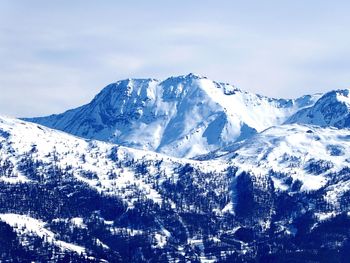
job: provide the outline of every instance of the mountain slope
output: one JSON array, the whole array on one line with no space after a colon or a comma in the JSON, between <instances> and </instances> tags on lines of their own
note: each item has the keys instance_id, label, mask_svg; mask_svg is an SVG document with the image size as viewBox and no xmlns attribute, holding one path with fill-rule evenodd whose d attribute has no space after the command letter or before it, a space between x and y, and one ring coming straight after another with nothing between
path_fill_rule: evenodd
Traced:
<instances>
[{"instance_id":1,"label":"mountain slope","mask_svg":"<svg viewBox=\"0 0 350 263\"><path fill-rule=\"evenodd\" d=\"M211 160L216 159L227 163L231 166L237 167L238 172L247 172L256 177L257 185L259 182L259 178L271 178L275 189L279 191L293 192L296 191L304 191L304 192L321 190L325 192L324 201L332 205L338 205L342 195L350 190L350 182L347 177L349 172L350 162L350 138L348 129L324 128L308 125L291 124L272 127L242 142L233 144L206 155L201 156L199 159L204 160Z\"/></svg>"},{"instance_id":2,"label":"mountain slope","mask_svg":"<svg viewBox=\"0 0 350 263\"><path fill-rule=\"evenodd\" d=\"M296 191L293 188L293 183L298 182L300 191L311 191L320 189L329 185L335 176L345 171L350 165L350 143L349 130L340 130L329 128L321 128L313 126L306 126L293 124L273 127L245 142L230 155L223 157L246 171L251 171L255 174L268 174L272 175L275 188L282 190ZM329 190L333 190L337 187L337 194L341 194L350 190L350 182L346 181L334 188L334 184ZM339 198L333 196L334 200L330 200L331 203L335 204ZM341 176L339 176L336 180L340 180Z\"/></svg>"},{"instance_id":3,"label":"mountain slope","mask_svg":"<svg viewBox=\"0 0 350 263\"><path fill-rule=\"evenodd\" d=\"M248 139L216 152L214 160L200 161L180 159L146 151L132 149L103 142L86 140L35 124L0 116L0 254L12 258L16 257L23 262L32 261L56 262L60 260L82 262L146 262L152 260L156 262L179 261L204 262L228 262L271 261L284 262L285 258L320 260L339 262L349 246L349 220L350 196L349 136L347 128L342 130L293 124L273 127Z\"/></svg>"},{"instance_id":4,"label":"mountain slope","mask_svg":"<svg viewBox=\"0 0 350 263\"><path fill-rule=\"evenodd\" d=\"M296 113L287 120L286 123L293 123L312 124L317 125L323 127L329 127L331 126L339 128L350 128L350 99L349 90L335 90L337 91L332 91L325 94L312 106L301 110Z\"/></svg>"},{"instance_id":5,"label":"mountain slope","mask_svg":"<svg viewBox=\"0 0 350 263\"><path fill-rule=\"evenodd\" d=\"M107 86L88 104L61 114L46 117L26 119L30 121L67 132L81 137L111 142L131 147L150 150L178 157L191 157L218 149L230 143L244 139L271 126L283 123L287 118L300 109L313 104L317 96L305 96L295 100L272 99L242 91L228 84L215 82L197 75L189 74L190 75L169 78L163 81L159 81L152 79L130 79L116 82Z\"/></svg>"},{"instance_id":6,"label":"mountain slope","mask_svg":"<svg viewBox=\"0 0 350 263\"><path fill-rule=\"evenodd\" d=\"M137 253L141 248L148 257L162 261L164 251L173 253L172 257L181 258L184 246L194 238L198 239L197 230L188 230L191 226L186 217L193 214L193 216L215 212L212 216L222 215L226 206L230 204L230 181L226 166L219 161L205 162L178 159L151 152L131 149L103 142L85 140L35 124L0 116L0 221L6 222L19 236L18 243L31 245L37 249L30 252L39 253L38 258L29 258L33 261L42 261L53 256L56 248L62 252L62 256L77 258L81 252L84 259L77 262L94 262L94 258L111 262L131 262L140 260L144 256ZM187 215L183 216L179 213L185 211ZM57 263L58 258L51 261Z\"/></svg>"},{"instance_id":7,"label":"mountain slope","mask_svg":"<svg viewBox=\"0 0 350 263\"><path fill-rule=\"evenodd\" d=\"M76 180L80 181L101 192L118 195L127 188L129 193L122 197L131 207L134 196L144 192L145 196L157 203L161 202L161 196L152 186L157 181L175 177L177 168L188 165L195 169L209 173L216 171L218 174L225 169L225 165L218 171L218 161L201 163L201 162L175 158L147 151L133 149L99 141L85 140L66 133L28 122L10 118L0 117L0 170L0 181L8 183L23 183L40 180L51 179L47 175L56 176L54 169L70 173ZM161 174L163 178L153 178L152 184L147 184L151 180L140 177L140 174ZM34 168L36 174L31 174Z\"/></svg>"}]
</instances>

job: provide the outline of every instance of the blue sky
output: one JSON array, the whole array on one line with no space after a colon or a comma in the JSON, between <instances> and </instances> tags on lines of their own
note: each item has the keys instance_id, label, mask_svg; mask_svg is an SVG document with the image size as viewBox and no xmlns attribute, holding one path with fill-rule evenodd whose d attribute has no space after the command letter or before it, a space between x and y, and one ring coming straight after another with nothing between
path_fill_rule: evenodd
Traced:
<instances>
[{"instance_id":1,"label":"blue sky","mask_svg":"<svg viewBox=\"0 0 350 263\"><path fill-rule=\"evenodd\" d=\"M0 0L0 114L15 116L36 116L60 112L87 102L107 84L120 79L150 77L162 79L172 75L179 75L194 72L218 81L228 82L242 89L274 97L295 97L308 93L323 92L333 89L350 88L350 51L349 17L350 4L346 1L282 1L186 1L182 0L174 1L117 1L62 0L58 1L30 0Z\"/></svg>"}]
</instances>

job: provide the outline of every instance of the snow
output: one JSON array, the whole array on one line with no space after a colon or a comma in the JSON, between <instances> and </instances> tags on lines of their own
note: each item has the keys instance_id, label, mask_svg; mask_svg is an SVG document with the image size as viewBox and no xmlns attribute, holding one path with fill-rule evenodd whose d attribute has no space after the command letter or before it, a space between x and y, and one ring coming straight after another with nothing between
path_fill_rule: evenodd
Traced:
<instances>
[{"instance_id":1,"label":"snow","mask_svg":"<svg viewBox=\"0 0 350 263\"><path fill-rule=\"evenodd\" d=\"M210 174L203 182L210 187L215 180L227 180L228 168L237 168L236 178L245 171L255 179L251 182L262 190L271 190L266 182L271 179L275 189L293 195L297 192L311 192L322 188L327 207L336 209L331 212L316 212L315 216L321 222L336 216L340 208L340 197L350 190L350 182L341 178L340 170L350 166L350 131L347 127L350 103L349 90L335 91L323 95L307 96L294 100L277 100L242 91L229 84L215 82L203 77L191 74L162 81L150 80L125 80L108 86L89 104L61 115L31 120L41 123L71 132L77 135L100 140L85 139L32 123L0 116L0 180L9 183L31 183L30 179L19 168L22 158L30 156L33 161L43 161L37 175L45 179L47 167L54 164L60 169L72 172L71 176L101 193L120 196L130 210L140 195L159 205L163 204L163 197L154 183L161 185L165 179L179 180L176 170L188 164L204 173ZM84 247L59 240L58 235L50 230L43 221L26 215L12 214L0 214L0 219L10 224L25 242L25 236L37 235L65 250L87 253ZM218 195L224 191L229 191L231 199L225 205L221 204L213 207L213 211L218 216L228 213L233 214L236 203L235 178L231 178L231 186L224 185L211 190ZM190 232L179 214L179 221L185 229L189 246L198 247L201 262L214 262L215 258L205 257L202 236L190 236ZM160 227L151 234L155 241L154 247L164 248L172 235L156 218ZM114 234L125 232L132 236L145 234L144 230L114 226L114 221L105 221L108 230ZM87 228L82 217L62 219L72 227ZM295 227L281 225L281 230L290 235L296 235ZM262 230L270 229L271 220L267 219L258 222ZM86 124L86 116L91 119L97 130ZM99 238L94 240L104 248L109 249ZM248 252L248 244L241 242L244 251ZM179 252L184 254L185 246L178 246ZM176 208L175 202L168 200L172 208ZM242 226L237 226L229 231L233 233ZM216 237L211 237L214 242L222 242ZM193 175L193 185L199 183ZM113 124L108 126L105 119ZM83 122L71 122L76 119Z\"/></svg>"},{"instance_id":2,"label":"snow","mask_svg":"<svg viewBox=\"0 0 350 263\"><path fill-rule=\"evenodd\" d=\"M87 228L86 224L82 221L84 221L83 218L78 217L74 217L76 218L73 218L70 220L73 225L79 228Z\"/></svg>"},{"instance_id":3,"label":"snow","mask_svg":"<svg viewBox=\"0 0 350 263\"><path fill-rule=\"evenodd\" d=\"M339 90L331 91L325 94L313 105L297 112L289 118L286 123L311 124L325 127L349 128L349 116L350 102L349 89Z\"/></svg>"},{"instance_id":4,"label":"snow","mask_svg":"<svg viewBox=\"0 0 350 263\"><path fill-rule=\"evenodd\" d=\"M213 160L199 161L171 157L161 154L119 146L103 142L86 140L58 131L34 124L10 118L0 117L0 129L9 134L6 138L0 137L3 146L0 152L1 160L11 160L15 168L11 176L0 176L0 180L6 180L19 183L30 180L15 169L22 156L27 155L32 150L34 145L36 150L32 154L33 158L49 164L53 162L54 152L58 157L57 165L62 169L73 168L76 179L83 181L100 192L121 196L129 207L133 207L135 193L140 191L143 195L161 205L163 197L145 177L137 176L134 168L126 167L125 163L131 160L137 163L147 163L146 168L150 174L163 174L157 179L160 184L165 178L174 178L174 169L187 163L205 173L224 173L227 167L232 166L239 168L238 174L243 171L250 172L258 178L268 176L272 170L278 174L271 176L276 189L283 191L292 191L291 186L286 184L284 180L286 176L290 176L294 182L298 180L302 183L299 191L313 191L325 186L329 180L329 174L338 172L348 166L350 153L349 131L346 129L322 128L315 126L294 124L274 126L240 143L220 150L220 156ZM339 182L337 187L328 186L328 191L325 197L327 202L334 203L343 192L349 189L350 185L344 182ZM312 164L317 166L318 162L329 164L328 168L322 168L320 172L315 173L309 170ZM110 152L117 147L117 157L122 166L110 158ZM96 174L96 178L88 178L84 176L84 171L90 171ZM221 212L232 212L232 206L228 204ZM114 178L108 177L111 172L115 174ZM160 162L159 168L154 164Z\"/></svg>"},{"instance_id":5,"label":"snow","mask_svg":"<svg viewBox=\"0 0 350 263\"><path fill-rule=\"evenodd\" d=\"M233 213L233 202L229 202L222 210L222 213Z\"/></svg>"},{"instance_id":6,"label":"snow","mask_svg":"<svg viewBox=\"0 0 350 263\"><path fill-rule=\"evenodd\" d=\"M270 175L276 189L280 191L311 191L326 187L324 199L330 204L336 207L340 196L350 189L350 183L340 181L333 185L327 185L330 179L330 174L338 172L349 165L350 147L349 130L296 124L285 124L271 127L243 141L221 148L220 151L211 153L209 160L201 161L172 157L162 154L120 146L110 143L83 139L55 130L50 129L39 125L5 117L0 117L0 142L2 146L0 150L1 160L9 160L15 168L10 175L0 174L0 180L16 183L29 182L28 178L17 169L18 164L23 156L30 154L34 160L39 160L51 165L56 154L57 158L56 165L62 170L70 168L74 171L73 176L78 180L86 182L89 186L107 194L118 195L132 209L136 194L140 192L147 198L161 205L163 197L156 190L150 179L155 174L162 175L156 179L160 185L164 179L169 178L179 179L174 174L175 169L188 164L205 173L214 173L221 177L229 167L238 167L237 175L244 171L248 172L257 178L263 179ZM203 137L189 134L185 140L186 144L195 143L190 149L182 147L173 150L189 150L194 154L205 153L206 149L201 144ZM221 88L213 87L210 81L200 79L202 89L193 92L213 92L210 96L220 100ZM134 168L125 164L130 161L139 164L145 164L148 176L140 176ZM215 208L216 213L234 212L234 191L230 201L224 208ZM167 232L163 229L156 237L160 246L166 242ZM288 176L294 182L301 181L300 189L293 190L290 184L285 181ZM82 218L73 218L70 223L83 228L84 224ZM87 171L94 173L97 178L89 178L83 175ZM115 149L117 162L109 156ZM318 172L313 171L310 167L321 165ZM200 116L195 114L190 118L200 120ZM181 92L191 92L182 87ZM114 175L113 179L109 176L112 171ZM156 90L159 86L155 85L154 95ZM179 96L179 91L173 96Z\"/></svg>"},{"instance_id":7,"label":"snow","mask_svg":"<svg viewBox=\"0 0 350 263\"><path fill-rule=\"evenodd\" d=\"M99 239L97 237L96 242L97 244L101 246L105 249L111 249Z\"/></svg>"},{"instance_id":8,"label":"snow","mask_svg":"<svg viewBox=\"0 0 350 263\"><path fill-rule=\"evenodd\" d=\"M89 104L66 112L62 114L39 118L33 118L28 120L90 139L96 139L115 143L135 148L154 151L177 157L184 157L189 158L210 152L235 141L244 139L271 126L280 124L297 111L314 103L319 95L307 96L294 100L273 99L242 91L229 84L216 82L195 74L189 74L185 76L171 77L163 81L159 81L152 79L131 79L119 81L104 88Z\"/></svg>"},{"instance_id":9,"label":"snow","mask_svg":"<svg viewBox=\"0 0 350 263\"><path fill-rule=\"evenodd\" d=\"M270 128L238 145L228 149L234 148L235 152L221 150L220 154L216 159L228 161L232 165L238 167L237 175L244 171L252 173L258 178L268 176L273 172L272 178L275 188L281 191L291 191L291 185L287 185L284 180L290 175L294 183L297 179L302 182L300 191L310 191L317 190L327 185L332 176L331 173L336 173L349 166L348 160L350 155L350 141L343 138L348 138L349 130L345 129L326 128L322 128L315 126L292 124L288 125L283 125ZM341 194L350 189L350 183L340 181L337 185L328 186L325 198L329 203L335 205ZM317 171L313 172L311 167L323 165Z\"/></svg>"},{"instance_id":10,"label":"snow","mask_svg":"<svg viewBox=\"0 0 350 263\"><path fill-rule=\"evenodd\" d=\"M319 213L315 213L315 215L319 222L320 221L324 221L336 216L336 213L334 212L325 212L327 213L321 212L317 212Z\"/></svg>"},{"instance_id":11,"label":"snow","mask_svg":"<svg viewBox=\"0 0 350 263\"><path fill-rule=\"evenodd\" d=\"M336 96L337 96L337 100L346 104L346 105L350 105L350 103L349 90L343 90L342 92L338 92Z\"/></svg>"},{"instance_id":12,"label":"snow","mask_svg":"<svg viewBox=\"0 0 350 263\"><path fill-rule=\"evenodd\" d=\"M157 243L156 247L162 248L166 246L167 242L167 237L161 234L157 233L154 235L154 239L155 238Z\"/></svg>"},{"instance_id":13,"label":"snow","mask_svg":"<svg viewBox=\"0 0 350 263\"><path fill-rule=\"evenodd\" d=\"M59 247L63 250L68 250L76 252L79 254L85 254L85 248L80 246L62 241L57 239L55 233L44 227L46 223L40 220L30 217L26 215L22 215L9 213L10 214L0 214L0 219L8 224L15 229L16 232L22 236L25 235L34 235L42 238L48 242L53 244Z\"/></svg>"},{"instance_id":14,"label":"snow","mask_svg":"<svg viewBox=\"0 0 350 263\"><path fill-rule=\"evenodd\" d=\"M122 233L124 232L128 234L126 235L133 236L138 235L142 235L144 232L142 230L129 228L123 227L110 227L109 229L111 233L116 234Z\"/></svg>"},{"instance_id":15,"label":"snow","mask_svg":"<svg viewBox=\"0 0 350 263\"><path fill-rule=\"evenodd\" d=\"M225 165L218 170L218 160L211 163L175 158L147 151L137 150L118 146L108 143L96 141L86 140L55 130L24 121L4 117L0 117L0 130L10 133L6 138L0 136L0 141L2 144L0 151L1 160L10 160L14 167L14 170L10 176L0 175L0 180L15 183L22 183L30 181L24 174L17 170L18 164L23 156L30 156L35 160L39 160L51 166L54 161L58 167L63 170L70 169L74 171L73 176L78 180L85 182L91 187L96 189L100 192L121 196L131 208L135 199L135 191L143 193L148 198L159 204L162 204L162 196L156 191L151 183L147 182L145 177L136 176L135 168L126 167L125 163L131 160L136 163L148 163L146 168L152 174L162 174L165 178L173 176L175 167L188 163L197 168L205 172L216 171L224 171ZM117 156L118 162L113 161L110 157L112 150L117 148ZM95 174L97 178L87 178L83 173L87 171ZM111 172L116 176L113 178L108 177ZM161 163L159 167L154 166L157 161ZM81 224L77 218L73 223ZM45 171L43 170L42 176L45 176ZM56 155L57 160L53 161ZM40 169L45 169L45 165ZM159 178L159 183L163 179Z\"/></svg>"}]
</instances>

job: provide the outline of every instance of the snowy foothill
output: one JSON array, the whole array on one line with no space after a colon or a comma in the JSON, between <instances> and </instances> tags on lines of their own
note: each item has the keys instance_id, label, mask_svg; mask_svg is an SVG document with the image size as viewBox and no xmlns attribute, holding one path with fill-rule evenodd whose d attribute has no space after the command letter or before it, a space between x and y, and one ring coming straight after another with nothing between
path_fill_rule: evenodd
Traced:
<instances>
[{"instance_id":1,"label":"snowy foothill","mask_svg":"<svg viewBox=\"0 0 350 263\"><path fill-rule=\"evenodd\" d=\"M205 162L176 158L148 151L134 149L98 141L87 140L39 125L6 117L0 117L0 142L2 146L0 150L1 165L10 164L11 168L10 174L2 174L0 180L11 183L22 183L32 180L27 177L18 168L22 160L29 157L35 161L39 161L50 165L54 164L63 170L71 170L76 179L86 183L100 192L121 196L131 207L136 192L141 191L148 198L160 204L162 199L159 193L154 189L153 184L147 182L147 178L138 177L134 167L130 167L126 164L132 162L144 167L152 174L162 174L164 178L174 177L174 169L189 164L206 173L224 171L226 167L221 161ZM45 165L42 165L42 176L45 180ZM158 178L160 184L163 179Z\"/></svg>"}]
</instances>

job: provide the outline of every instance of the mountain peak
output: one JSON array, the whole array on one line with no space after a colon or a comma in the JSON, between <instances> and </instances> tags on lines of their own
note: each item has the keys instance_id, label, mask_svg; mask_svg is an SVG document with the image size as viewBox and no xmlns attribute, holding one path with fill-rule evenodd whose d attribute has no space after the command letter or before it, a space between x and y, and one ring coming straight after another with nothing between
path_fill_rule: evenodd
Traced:
<instances>
[{"instance_id":1,"label":"mountain peak","mask_svg":"<svg viewBox=\"0 0 350 263\"><path fill-rule=\"evenodd\" d=\"M207 79L207 77L199 75L200 74L190 73L185 75L171 76L162 81L163 82L173 81L178 82L190 81L203 79Z\"/></svg>"},{"instance_id":2,"label":"mountain peak","mask_svg":"<svg viewBox=\"0 0 350 263\"><path fill-rule=\"evenodd\" d=\"M191 157L212 151L235 141L244 139L273 125L281 124L288 117L302 107L313 103L313 97L305 98L301 104L296 100L277 100L238 90L232 85L213 81L194 73L168 78L163 81L151 79L126 79L111 84L106 87L88 104L61 114L27 120L89 139L96 139L115 143L131 147L145 149L159 152L178 157Z\"/></svg>"},{"instance_id":3,"label":"mountain peak","mask_svg":"<svg viewBox=\"0 0 350 263\"><path fill-rule=\"evenodd\" d=\"M185 74L184 78L197 79L204 79L202 78L206 79L207 77L201 75L196 73L190 73L186 75Z\"/></svg>"},{"instance_id":4,"label":"mountain peak","mask_svg":"<svg viewBox=\"0 0 350 263\"><path fill-rule=\"evenodd\" d=\"M324 127L330 126L338 128L350 128L350 102L349 89L343 89L341 90L334 90L326 93L317 100L315 104L296 113L288 119L286 123L295 123L310 124L319 126Z\"/></svg>"}]
</instances>

